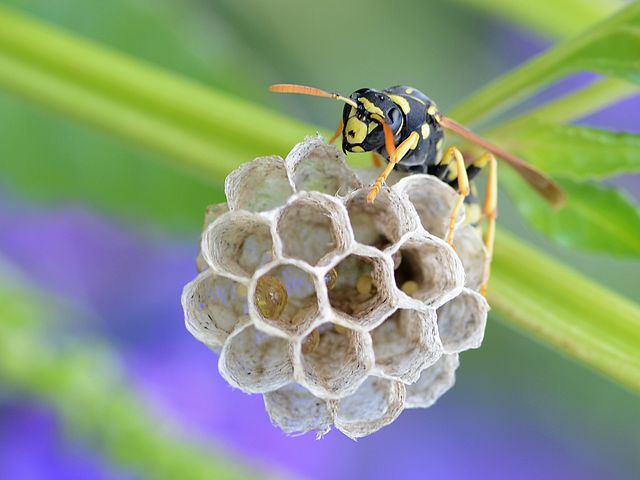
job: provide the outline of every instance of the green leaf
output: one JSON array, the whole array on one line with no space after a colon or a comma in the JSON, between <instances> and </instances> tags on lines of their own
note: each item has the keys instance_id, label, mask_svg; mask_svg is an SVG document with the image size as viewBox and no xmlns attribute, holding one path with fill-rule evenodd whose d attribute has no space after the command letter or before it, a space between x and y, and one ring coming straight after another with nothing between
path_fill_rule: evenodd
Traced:
<instances>
[{"instance_id":1,"label":"green leaf","mask_svg":"<svg viewBox=\"0 0 640 480\"><path fill-rule=\"evenodd\" d=\"M524 158L540 166L543 171L574 179L601 178L612 174L638 171L638 138L628 134L619 134L572 126L562 126L557 123L590 113L606 105L607 100L626 97L636 89L623 82L607 79L505 125L496 127L490 134L494 141L511 149ZM453 113L453 117L465 123L477 122L514 104L541 87L568 74L584 69L611 75L637 83L640 78L640 2L635 2L576 38L565 41L481 90ZM565 245L601 251L606 250L606 244L597 243L593 234L585 233L593 231L592 217L601 217L599 212L589 213L590 203L580 199L568 199L572 207L561 210L557 217L569 222L577 234L572 235L553 218L546 220L534 210L555 217L556 213L540 205L538 199L518 202L521 209L527 206L524 216L545 233ZM635 245L627 241L611 247L619 254L636 254ZM514 191L514 198L533 196L526 186L520 191ZM615 198L615 204L628 211L630 207L623 199ZM576 209L572 216L565 213Z\"/></svg>"},{"instance_id":2,"label":"green leaf","mask_svg":"<svg viewBox=\"0 0 640 480\"><path fill-rule=\"evenodd\" d=\"M614 12L625 4L618 0L539 0L535 2L515 2L511 0L455 0L458 2L497 16L507 21L517 23L522 27L539 32L551 37L565 38L579 33L589 26Z\"/></svg>"},{"instance_id":3,"label":"green leaf","mask_svg":"<svg viewBox=\"0 0 640 480\"><path fill-rule=\"evenodd\" d=\"M116 355L108 346L90 338L67 335L63 332L70 329L69 320L83 315L51 298L43 295L27 285L16 272L0 259L0 379L0 383L21 394L34 395L46 401L66 420L66 424L83 443L97 446L102 453L121 466L155 479L170 479L183 478L209 480L214 479L263 478L265 473L258 474L240 463L233 465L227 452L222 452L204 440L186 436L164 417L150 412L141 395L134 390L116 364Z\"/></svg>"},{"instance_id":4,"label":"green leaf","mask_svg":"<svg viewBox=\"0 0 640 480\"><path fill-rule=\"evenodd\" d=\"M607 131L584 127L550 124L532 120L513 128L508 128L501 135L501 144L550 175L578 180L603 178L624 173L632 173L640 171L640 135Z\"/></svg>"},{"instance_id":5,"label":"green leaf","mask_svg":"<svg viewBox=\"0 0 640 480\"><path fill-rule=\"evenodd\" d=\"M563 42L480 90L451 113L452 117L465 124L471 124L514 105L540 88L571 73L581 70L588 70L629 80L640 84L640 2L633 2L616 14L578 36Z\"/></svg>"},{"instance_id":6,"label":"green leaf","mask_svg":"<svg viewBox=\"0 0 640 480\"><path fill-rule=\"evenodd\" d=\"M549 174L567 179L579 180L604 178L616 174L640 171L640 136L560 124L578 119L597 111L607 105L637 93L639 87L628 82L615 79L602 79L571 94L533 110L504 125L489 131L487 136L496 143L517 154ZM622 255L636 255L634 245L622 247L616 242L601 242L602 238L585 232L592 232L594 225L588 213L590 208L597 208L598 203L571 196L585 194L572 187L577 184L567 181L568 206L556 212L546 204L507 168L502 168L499 176L511 194L517 209L531 225L555 241L567 247L603 252L612 250ZM619 205L626 211L632 210L630 219L637 215L634 208L625 197L615 193L608 193L615 205ZM578 203L582 203L579 214L574 211ZM623 226L618 225L622 235L626 235Z\"/></svg>"},{"instance_id":7,"label":"green leaf","mask_svg":"<svg viewBox=\"0 0 640 480\"><path fill-rule=\"evenodd\" d=\"M578 183L567 179L559 180L559 184L567 194L567 201L565 206L556 211L535 193L525 186L523 181L510 172L501 173L502 177L507 176L505 185L510 196L524 217L535 227L559 244L569 247L574 247L598 253L606 253L624 256L640 256L640 212L635 204L615 188L589 183Z\"/></svg>"}]
</instances>

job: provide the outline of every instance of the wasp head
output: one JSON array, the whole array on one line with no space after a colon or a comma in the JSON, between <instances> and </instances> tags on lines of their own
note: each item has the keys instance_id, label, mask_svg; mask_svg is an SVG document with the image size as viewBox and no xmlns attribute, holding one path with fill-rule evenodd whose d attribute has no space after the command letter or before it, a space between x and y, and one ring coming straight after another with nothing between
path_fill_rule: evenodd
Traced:
<instances>
[{"instance_id":1,"label":"wasp head","mask_svg":"<svg viewBox=\"0 0 640 480\"><path fill-rule=\"evenodd\" d=\"M373 89L365 88L353 92L349 98L356 102L357 107L346 104L343 111L343 128L342 149L346 152L357 152L372 151L382 147L385 143L384 133L381 125L382 121L386 122L395 134L399 134L403 121L402 113L396 104L385 94Z\"/></svg>"}]
</instances>

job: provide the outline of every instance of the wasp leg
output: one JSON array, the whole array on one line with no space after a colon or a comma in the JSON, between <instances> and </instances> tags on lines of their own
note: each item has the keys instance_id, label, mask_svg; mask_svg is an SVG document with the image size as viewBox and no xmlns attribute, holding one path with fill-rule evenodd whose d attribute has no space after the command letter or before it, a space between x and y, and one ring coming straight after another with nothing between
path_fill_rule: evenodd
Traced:
<instances>
[{"instance_id":1,"label":"wasp leg","mask_svg":"<svg viewBox=\"0 0 640 480\"><path fill-rule=\"evenodd\" d=\"M455 220L458 213L463 204L465 199L470 193L469 181L465 164L464 159L460 151L455 147L450 147L446 152L440 163L445 165L449 165L451 182L457 178L458 191L460 195L450 215L449 226L447 233L446 240L453 247L453 234L455 227ZM454 159L455 163L450 162Z\"/></svg>"},{"instance_id":2,"label":"wasp leg","mask_svg":"<svg viewBox=\"0 0 640 480\"><path fill-rule=\"evenodd\" d=\"M480 293L485 297L490 276L491 265L493 253L495 234L495 227L497 215L497 164L496 160L492 154L488 153L482 156L487 158L489 166L487 185L483 207L483 216L488 220L487 229L484 238L485 247L487 252L485 262L482 283L480 287Z\"/></svg>"},{"instance_id":3,"label":"wasp leg","mask_svg":"<svg viewBox=\"0 0 640 480\"><path fill-rule=\"evenodd\" d=\"M367 197L368 203L373 203L383 184L397 163L403 159L410 150L414 149L420 139L420 135L416 132L412 132L395 150L391 156L387 165L383 171L378 177L371 188Z\"/></svg>"},{"instance_id":4,"label":"wasp leg","mask_svg":"<svg viewBox=\"0 0 640 480\"><path fill-rule=\"evenodd\" d=\"M333 144L340 135L341 135L344 128L344 125L342 120L340 120L340 121L335 132L331 138L329 139L328 144Z\"/></svg>"},{"instance_id":5,"label":"wasp leg","mask_svg":"<svg viewBox=\"0 0 640 480\"><path fill-rule=\"evenodd\" d=\"M372 163L375 168L381 168L383 165L380 155L376 152L372 152Z\"/></svg>"}]
</instances>

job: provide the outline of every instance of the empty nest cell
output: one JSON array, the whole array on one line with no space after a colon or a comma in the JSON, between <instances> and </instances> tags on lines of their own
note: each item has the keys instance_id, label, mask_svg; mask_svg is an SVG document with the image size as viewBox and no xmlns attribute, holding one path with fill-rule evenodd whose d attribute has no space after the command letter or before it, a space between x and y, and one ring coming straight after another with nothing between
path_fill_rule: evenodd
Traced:
<instances>
[{"instance_id":1,"label":"empty nest cell","mask_svg":"<svg viewBox=\"0 0 640 480\"><path fill-rule=\"evenodd\" d=\"M265 408L273 424L288 434L299 435L311 431L317 431L319 436L329 431L333 421L332 415L325 400L317 398L302 386L292 383L277 390L264 395Z\"/></svg>"},{"instance_id":2,"label":"empty nest cell","mask_svg":"<svg viewBox=\"0 0 640 480\"><path fill-rule=\"evenodd\" d=\"M475 291L465 288L459 295L438 309L437 313L438 319L438 328L444 351L448 353L456 353L473 348L477 348L481 345L484 335L489 307L484 297Z\"/></svg>"},{"instance_id":3,"label":"empty nest cell","mask_svg":"<svg viewBox=\"0 0 640 480\"><path fill-rule=\"evenodd\" d=\"M214 222L216 219L229 211L228 206L225 202L220 204L213 204L208 206L206 210L203 225L203 237L210 224ZM199 273L203 271L209 267L203 255L201 248L196 259L196 266Z\"/></svg>"},{"instance_id":4,"label":"empty nest cell","mask_svg":"<svg viewBox=\"0 0 640 480\"><path fill-rule=\"evenodd\" d=\"M207 270L200 274L183 289L182 303L185 314L186 327L198 340L212 348L218 349L241 321L248 315L247 296L247 288L242 284L214 274Z\"/></svg>"},{"instance_id":5,"label":"empty nest cell","mask_svg":"<svg viewBox=\"0 0 640 480\"><path fill-rule=\"evenodd\" d=\"M442 348L438 334L434 310L420 311L409 309L399 309L379 326L371 332L373 346L377 369L385 376L399 380L405 383L414 383L423 369L435 363L442 354Z\"/></svg>"},{"instance_id":6,"label":"empty nest cell","mask_svg":"<svg viewBox=\"0 0 640 480\"><path fill-rule=\"evenodd\" d=\"M285 159L290 178L297 191L316 191L332 195L345 195L362 185L356 175L346 164L344 154L331 145L326 144L321 137L312 137L301 143L297 144Z\"/></svg>"},{"instance_id":7,"label":"empty nest cell","mask_svg":"<svg viewBox=\"0 0 640 480\"><path fill-rule=\"evenodd\" d=\"M406 399L405 407L410 408L426 408L431 406L445 393L455 384L455 371L459 365L459 359L457 354L444 354L435 364L422 371L417 382L407 386Z\"/></svg>"},{"instance_id":8,"label":"empty nest cell","mask_svg":"<svg viewBox=\"0 0 640 480\"><path fill-rule=\"evenodd\" d=\"M393 422L400 414L404 408L405 386L400 382L371 376L361 385L354 394L341 400L337 404L335 419L335 424L337 428L352 439L356 439L368 435Z\"/></svg>"},{"instance_id":9,"label":"empty nest cell","mask_svg":"<svg viewBox=\"0 0 640 480\"><path fill-rule=\"evenodd\" d=\"M203 235L202 250L204 258L213 269L240 277L249 278L261 266L272 260L273 256L273 247L269 221L259 215L240 211L224 214L211 224Z\"/></svg>"},{"instance_id":10,"label":"empty nest cell","mask_svg":"<svg viewBox=\"0 0 640 480\"><path fill-rule=\"evenodd\" d=\"M219 369L222 376L232 385L248 393L263 393L275 390L292 381L293 368L290 356L290 346L287 340L266 334L258 330L252 324L246 324L232 334L224 344L219 361Z\"/></svg>"},{"instance_id":11,"label":"empty nest cell","mask_svg":"<svg viewBox=\"0 0 640 480\"><path fill-rule=\"evenodd\" d=\"M345 251L352 241L352 234L348 226L348 219L343 206L334 199L323 194L302 192L295 197L280 213L277 220L277 233L282 243L282 256L303 260L311 265L317 265L323 260L328 261L332 256L337 255Z\"/></svg>"},{"instance_id":12,"label":"empty nest cell","mask_svg":"<svg viewBox=\"0 0 640 480\"><path fill-rule=\"evenodd\" d=\"M465 286L474 290L478 290L483 280L486 258L486 250L480 233L476 227L469 225L464 225L457 228L454 233L453 242L454 247L462 263L465 273Z\"/></svg>"},{"instance_id":13,"label":"empty nest cell","mask_svg":"<svg viewBox=\"0 0 640 480\"><path fill-rule=\"evenodd\" d=\"M230 211L245 210L257 212L270 210L286 203L287 199L293 194L293 189L289 181L283 160L276 156L260 157L239 167L227 176L225 183L225 192Z\"/></svg>"},{"instance_id":14,"label":"empty nest cell","mask_svg":"<svg viewBox=\"0 0 640 480\"><path fill-rule=\"evenodd\" d=\"M448 185L431 175L411 175L404 178L394 185L393 189L408 196L418 215L423 228L433 235L444 239L448 229L450 215L458 199L458 193ZM463 208L456 218L456 224L462 223L464 216Z\"/></svg>"}]
</instances>

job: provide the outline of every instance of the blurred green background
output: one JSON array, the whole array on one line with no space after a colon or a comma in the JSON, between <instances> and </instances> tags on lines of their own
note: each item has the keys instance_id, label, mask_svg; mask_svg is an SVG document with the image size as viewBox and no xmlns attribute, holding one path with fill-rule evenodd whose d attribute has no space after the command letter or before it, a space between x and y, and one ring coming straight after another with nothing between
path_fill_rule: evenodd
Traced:
<instances>
[{"instance_id":1,"label":"blurred green background","mask_svg":"<svg viewBox=\"0 0 640 480\"><path fill-rule=\"evenodd\" d=\"M223 200L222 178L198 178L136 149L0 92L0 254L55 299L47 299L57 306L73 303L73 316L85 319L60 328L66 342L83 344L88 336L108 350L106 357L121 364L120 372L147 403L113 415L120 420L148 408L206 451L231 452L238 464L280 475L310 478L351 478L365 474L379 479L395 470L403 478L421 478L421 472L449 472L461 478L637 478L640 465L640 405L637 397L491 318L482 350L464 354L456 387L433 410L408 413L374 437L353 445L331 435L324 442L286 438L269 425L259 399L226 390L216 372L215 359L183 331L179 302L180 288L191 276L205 206ZM338 120L340 105L315 99L267 94L266 85L279 82L309 84L347 94L358 88L408 84L425 91L446 112L480 86L552 44L565 32L552 27L554 2L541 2L538 20L529 24L509 13L495 17L467 2L413 1L324 2L197 0L144 2L140 0L82 1L6 0L2 3L132 56L330 130ZM75 415L92 415L79 404L78 411L64 411L65 396L31 384L8 367L0 372L0 478L144 478L167 476L162 466L150 467L158 450L144 450L133 460L116 450L127 450L126 428L114 447L104 440L104 424L91 418L73 429ZM500 224L542 246L547 251L632 299L640 299L639 261L588 255L553 246L528 229L503 197L500 204ZM640 103L635 99L587 120L596 127L617 118L615 128L633 130L640 120ZM589 2L577 6L572 29L617 7L621 2ZM616 179L637 199L640 188L638 177ZM197 397L209 399L190 412L181 410ZM225 412L224 418L200 413L208 408ZM150 420L146 433L154 437L157 424ZM44 317L33 335L50 326ZM176 397L178 387L189 399ZM89 438L89 448L76 448Z\"/></svg>"}]
</instances>

